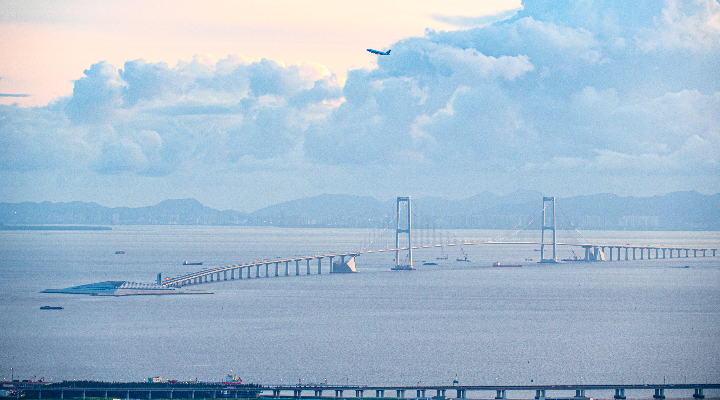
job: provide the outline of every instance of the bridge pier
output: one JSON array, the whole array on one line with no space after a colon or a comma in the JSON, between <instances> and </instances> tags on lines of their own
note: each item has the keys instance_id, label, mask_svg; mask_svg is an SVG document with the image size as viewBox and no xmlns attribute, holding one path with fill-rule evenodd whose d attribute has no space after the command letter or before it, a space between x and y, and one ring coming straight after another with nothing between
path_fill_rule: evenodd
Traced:
<instances>
[{"instance_id":1,"label":"bridge pier","mask_svg":"<svg viewBox=\"0 0 720 400\"><path fill-rule=\"evenodd\" d=\"M663 248L662 251L662 258L665 259L666 257L666 248Z\"/></svg>"},{"instance_id":2,"label":"bridge pier","mask_svg":"<svg viewBox=\"0 0 720 400\"><path fill-rule=\"evenodd\" d=\"M623 388L616 388L615 391L614 399L621 400L625 400L626 398L625 393L625 389Z\"/></svg>"},{"instance_id":3,"label":"bridge pier","mask_svg":"<svg viewBox=\"0 0 720 400\"><path fill-rule=\"evenodd\" d=\"M660 258L659 257L659 250L658 248L654 249L657 251L655 251L656 259Z\"/></svg>"},{"instance_id":4,"label":"bridge pier","mask_svg":"<svg viewBox=\"0 0 720 400\"><path fill-rule=\"evenodd\" d=\"M315 389L314 392L315 397L322 397L323 390L321 389Z\"/></svg>"},{"instance_id":5,"label":"bridge pier","mask_svg":"<svg viewBox=\"0 0 720 400\"><path fill-rule=\"evenodd\" d=\"M380 389L379 389L377 390L376 391L376 396L377 398L384 397L384 390Z\"/></svg>"},{"instance_id":6,"label":"bridge pier","mask_svg":"<svg viewBox=\"0 0 720 400\"><path fill-rule=\"evenodd\" d=\"M273 392L272 396L275 397L279 397L280 395L280 390L274 389L273 388Z\"/></svg>"},{"instance_id":7,"label":"bridge pier","mask_svg":"<svg viewBox=\"0 0 720 400\"><path fill-rule=\"evenodd\" d=\"M333 271L333 260L334 256L328 256L330 262L329 265L329 273L332 273Z\"/></svg>"},{"instance_id":8,"label":"bridge pier","mask_svg":"<svg viewBox=\"0 0 720 400\"><path fill-rule=\"evenodd\" d=\"M578 398L584 398L585 396L585 390L583 389L577 389L576 392L575 397Z\"/></svg>"},{"instance_id":9,"label":"bridge pier","mask_svg":"<svg viewBox=\"0 0 720 400\"><path fill-rule=\"evenodd\" d=\"M285 276L289 276L289 261L285 261Z\"/></svg>"},{"instance_id":10,"label":"bridge pier","mask_svg":"<svg viewBox=\"0 0 720 400\"><path fill-rule=\"evenodd\" d=\"M323 257L318 257L318 275L322 274L321 273L321 261Z\"/></svg>"},{"instance_id":11,"label":"bridge pier","mask_svg":"<svg viewBox=\"0 0 720 400\"><path fill-rule=\"evenodd\" d=\"M636 248L634 247L633 246L632 251L633 260L636 260Z\"/></svg>"},{"instance_id":12,"label":"bridge pier","mask_svg":"<svg viewBox=\"0 0 720 400\"><path fill-rule=\"evenodd\" d=\"M467 390L458 388L457 390L456 388L456 396L458 399L462 399L466 398L466 391Z\"/></svg>"},{"instance_id":13,"label":"bridge pier","mask_svg":"<svg viewBox=\"0 0 720 400\"><path fill-rule=\"evenodd\" d=\"M363 390L361 389L356 389L355 392L356 396L354 397L359 398L363 398Z\"/></svg>"},{"instance_id":14,"label":"bridge pier","mask_svg":"<svg viewBox=\"0 0 720 400\"><path fill-rule=\"evenodd\" d=\"M335 396L336 398L343 397L343 392L345 392L341 389L336 389L335 392Z\"/></svg>"},{"instance_id":15,"label":"bridge pier","mask_svg":"<svg viewBox=\"0 0 720 400\"><path fill-rule=\"evenodd\" d=\"M279 262L275 262L274 265L275 263L275 277L278 277L279 275Z\"/></svg>"},{"instance_id":16,"label":"bridge pier","mask_svg":"<svg viewBox=\"0 0 720 400\"><path fill-rule=\"evenodd\" d=\"M498 389L497 392L495 399L499 400L503 400L506 399L506 390L502 389Z\"/></svg>"},{"instance_id":17,"label":"bridge pier","mask_svg":"<svg viewBox=\"0 0 720 400\"><path fill-rule=\"evenodd\" d=\"M701 388L696 388L694 391L693 398L698 399L704 399L705 397L703 393L703 389Z\"/></svg>"},{"instance_id":18,"label":"bridge pier","mask_svg":"<svg viewBox=\"0 0 720 400\"><path fill-rule=\"evenodd\" d=\"M396 398L405 398L405 389L399 389L397 390L396 391Z\"/></svg>"},{"instance_id":19,"label":"bridge pier","mask_svg":"<svg viewBox=\"0 0 720 400\"><path fill-rule=\"evenodd\" d=\"M300 275L299 270L299 260L295 260L296 266L296 276L299 276Z\"/></svg>"},{"instance_id":20,"label":"bridge pier","mask_svg":"<svg viewBox=\"0 0 720 400\"><path fill-rule=\"evenodd\" d=\"M302 397L301 392L302 394L302 389L294 389L294 392L293 397L298 398Z\"/></svg>"},{"instance_id":21,"label":"bridge pier","mask_svg":"<svg viewBox=\"0 0 720 400\"><path fill-rule=\"evenodd\" d=\"M227 271L228 270L224 271L224 280L227 280Z\"/></svg>"},{"instance_id":22,"label":"bridge pier","mask_svg":"<svg viewBox=\"0 0 720 400\"><path fill-rule=\"evenodd\" d=\"M689 256L689 249L685 249L686 254L686 258L690 257Z\"/></svg>"},{"instance_id":23,"label":"bridge pier","mask_svg":"<svg viewBox=\"0 0 720 400\"><path fill-rule=\"evenodd\" d=\"M664 388L657 388L659 389L655 389L655 393L653 396L654 399L665 399L664 390Z\"/></svg>"},{"instance_id":24,"label":"bridge pier","mask_svg":"<svg viewBox=\"0 0 720 400\"><path fill-rule=\"evenodd\" d=\"M536 389L536 394L535 399L540 400L545 399L546 397L546 390L544 389L538 389L537 391Z\"/></svg>"},{"instance_id":25,"label":"bridge pier","mask_svg":"<svg viewBox=\"0 0 720 400\"><path fill-rule=\"evenodd\" d=\"M626 246L625 249L625 259L626 261L630 258L628 258L629 250Z\"/></svg>"}]
</instances>

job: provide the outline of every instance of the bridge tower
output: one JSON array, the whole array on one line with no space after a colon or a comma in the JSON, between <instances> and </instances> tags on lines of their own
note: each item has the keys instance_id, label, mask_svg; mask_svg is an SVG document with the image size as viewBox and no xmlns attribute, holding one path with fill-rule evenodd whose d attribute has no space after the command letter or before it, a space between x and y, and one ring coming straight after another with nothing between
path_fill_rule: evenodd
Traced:
<instances>
[{"instance_id":1,"label":"bridge tower","mask_svg":"<svg viewBox=\"0 0 720 400\"><path fill-rule=\"evenodd\" d=\"M397 197L396 220L397 220L395 254L395 267L391 268L394 270L414 270L413 264L412 253L411 228L412 224L411 213L411 197ZM404 265L400 265L399 257L400 253L400 234L407 234L408 260L408 264ZM407 203L407 208L406 228L401 228L401 203Z\"/></svg>"},{"instance_id":2,"label":"bridge tower","mask_svg":"<svg viewBox=\"0 0 720 400\"><path fill-rule=\"evenodd\" d=\"M556 254L556 218L555 197L543 197L542 233L541 234L541 258L540 263L556 263L558 262ZM552 259L546 259L544 251L545 244L545 234L546 230L552 230ZM552 225L548 225L547 203L552 202Z\"/></svg>"}]
</instances>

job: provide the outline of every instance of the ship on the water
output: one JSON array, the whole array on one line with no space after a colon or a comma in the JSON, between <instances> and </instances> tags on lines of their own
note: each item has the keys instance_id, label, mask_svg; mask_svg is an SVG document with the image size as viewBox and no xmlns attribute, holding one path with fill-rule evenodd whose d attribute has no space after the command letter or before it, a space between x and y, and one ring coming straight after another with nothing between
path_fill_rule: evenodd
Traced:
<instances>
[{"instance_id":1,"label":"ship on the water","mask_svg":"<svg viewBox=\"0 0 720 400\"><path fill-rule=\"evenodd\" d=\"M494 262L492 266L495 267L522 267L522 265L505 265L498 263L500 262L496 262L498 261Z\"/></svg>"},{"instance_id":2,"label":"ship on the water","mask_svg":"<svg viewBox=\"0 0 720 400\"><path fill-rule=\"evenodd\" d=\"M203 262L191 262L185 261L184 260L183 265L203 265Z\"/></svg>"},{"instance_id":3,"label":"ship on the water","mask_svg":"<svg viewBox=\"0 0 720 400\"><path fill-rule=\"evenodd\" d=\"M40 309L43 310L62 310L65 308L61 306L49 306L45 305L47 306L41 306Z\"/></svg>"}]
</instances>

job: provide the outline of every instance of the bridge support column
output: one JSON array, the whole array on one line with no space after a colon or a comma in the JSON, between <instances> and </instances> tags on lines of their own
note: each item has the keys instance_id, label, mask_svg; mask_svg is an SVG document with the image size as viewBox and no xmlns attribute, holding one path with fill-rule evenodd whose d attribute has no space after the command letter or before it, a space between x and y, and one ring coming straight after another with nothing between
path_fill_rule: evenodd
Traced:
<instances>
[{"instance_id":1,"label":"bridge support column","mask_svg":"<svg viewBox=\"0 0 720 400\"><path fill-rule=\"evenodd\" d=\"M625 249L625 259L626 261L630 258L628 256L629 250L626 246Z\"/></svg>"},{"instance_id":2,"label":"bridge support column","mask_svg":"<svg viewBox=\"0 0 720 400\"><path fill-rule=\"evenodd\" d=\"M716 249L712 249L713 255L714 258L716 255Z\"/></svg>"},{"instance_id":3,"label":"bridge support column","mask_svg":"<svg viewBox=\"0 0 720 400\"><path fill-rule=\"evenodd\" d=\"M127 390L126 395L126 399L129 400L130 398L130 392L131 391Z\"/></svg>"},{"instance_id":4,"label":"bridge support column","mask_svg":"<svg viewBox=\"0 0 720 400\"><path fill-rule=\"evenodd\" d=\"M654 249L656 250L655 253L656 259L659 259L659 250L658 248Z\"/></svg>"},{"instance_id":5,"label":"bridge support column","mask_svg":"<svg viewBox=\"0 0 720 400\"><path fill-rule=\"evenodd\" d=\"M465 397L465 390L463 389L458 388L457 390L456 388L456 397L459 399L464 399Z\"/></svg>"},{"instance_id":6,"label":"bridge support column","mask_svg":"<svg viewBox=\"0 0 720 400\"><path fill-rule=\"evenodd\" d=\"M231 280L234 280L235 278L235 270L234 268L230 270L231 274Z\"/></svg>"},{"instance_id":7,"label":"bridge support column","mask_svg":"<svg viewBox=\"0 0 720 400\"><path fill-rule=\"evenodd\" d=\"M306 274L309 275L310 275L311 271L310 273L310 259L305 260L307 261L307 270Z\"/></svg>"},{"instance_id":8,"label":"bridge support column","mask_svg":"<svg viewBox=\"0 0 720 400\"><path fill-rule=\"evenodd\" d=\"M384 390L380 389L378 390L376 390L376 397L379 398L384 397Z\"/></svg>"},{"instance_id":9,"label":"bridge support column","mask_svg":"<svg viewBox=\"0 0 720 400\"><path fill-rule=\"evenodd\" d=\"M546 390L544 389L538 389L537 391L536 389L536 394L535 399L539 399L538 400L547 398L546 397Z\"/></svg>"},{"instance_id":10,"label":"bridge support column","mask_svg":"<svg viewBox=\"0 0 720 400\"><path fill-rule=\"evenodd\" d=\"M705 397L703 393L703 389L701 388L696 388L694 391L693 398L698 399L704 399Z\"/></svg>"},{"instance_id":11,"label":"bridge support column","mask_svg":"<svg viewBox=\"0 0 720 400\"><path fill-rule=\"evenodd\" d=\"M636 260L636 249L634 246L632 249L633 260Z\"/></svg>"},{"instance_id":12,"label":"bridge support column","mask_svg":"<svg viewBox=\"0 0 720 400\"><path fill-rule=\"evenodd\" d=\"M269 277L269 265L271 264L267 263L265 265L265 273L266 273L265 277Z\"/></svg>"},{"instance_id":13,"label":"bridge support column","mask_svg":"<svg viewBox=\"0 0 720 400\"><path fill-rule=\"evenodd\" d=\"M329 267L329 273L333 273L333 260L334 256L329 256L329 262L330 260Z\"/></svg>"},{"instance_id":14,"label":"bridge support column","mask_svg":"<svg viewBox=\"0 0 720 400\"><path fill-rule=\"evenodd\" d=\"M322 397L323 390L321 389L315 389L314 392L315 397Z\"/></svg>"},{"instance_id":15,"label":"bridge support column","mask_svg":"<svg viewBox=\"0 0 720 400\"><path fill-rule=\"evenodd\" d=\"M280 395L280 390L278 390L274 389L273 392L272 396L275 397L279 397Z\"/></svg>"},{"instance_id":16,"label":"bridge support column","mask_svg":"<svg viewBox=\"0 0 720 400\"><path fill-rule=\"evenodd\" d=\"M289 261L285 261L285 276L289 276Z\"/></svg>"},{"instance_id":17,"label":"bridge support column","mask_svg":"<svg viewBox=\"0 0 720 400\"><path fill-rule=\"evenodd\" d=\"M706 257L706 249L702 249L702 253L703 253L702 257Z\"/></svg>"},{"instance_id":18,"label":"bridge support column","mask_svg":"<svg viewBox=\"0 0 720 400\"><path fill-rule=\"evenodd\" d=\"M82 392L82 399L85 399L86 397L86 392L84 389ZM151 393L150 391L149 393Z\"/></svg>"},{"instance_id":19,"label":"bridge support column","mask_svg":"<svg viewBox=\"0 0 720 400\"><path fill-rule=\"evenodd\" d=\"M195 391L193 391L195 390L191 391L191 398L194 399L195 397Z\"/></svg>"},{"instance_id":20,"label":"bridge support column","mask_svg":"<svg viewBox=\"0 0 720 400\"><path fill-rule=\"evenodd\" d=\"M640 248L639 251L640 249L640 259L643 260L644 258L644 248Z\"/></svg>"},{"instance_id":21,"label":"bridge support column","mask_svg":"<svg viewBox=\"0 0 720 400\"><path fill-rule=\"evenodd\" d=\"M296 266L296 276L300 275L299 270L299 260L295 260Z\"/></svg>"},{"instance_id":22,"label":"bridge support column","mask_svg":"<svg viewBox=\"0 0 720 400\"><path fill-rule=\"evenodd\" d=\"M324 257L318 257L318 275L322 274L321 273L321 259Z\"/></svg>"},{"instance_id":23,"label":"bridge support column","mask_svg":"<svg viewBox=\"0 0 720 400\"><path fill-rule=\"evenodd\" d=\"M299 398L302 397L301 392L302 394L302 390L300 389L294 389L294 393L293 397Z\"/></svg>"},{"instance_id":24,"label":"bridge support column","mask_svg":"<svg viewBox=\"0 0 720 400\"><path fill-rule=\"evenodd\" d=\"M227 271L224 271L224 280L227 280Z\"/></svg>"},{"instance_id":25,"label":"bridge support column","mask_svg":"<svg viewBox=\"0 0 720 400\"><path fill-rule=\"evenodd\" d=\"M279 262L275 262L274 265L275 263L275 277L278 277L279 275Z\"/></svg>"},{"instance_id":26,"label":"bridge support column","mask_svg":"<svg viewBox=\"0 0 720 400\"><path fill-rule=\"evenodd\" d=\"M335 397L337 398L339 397L343 397L343 390L341 389L336 389L335 392Z\"/></svg>"},{"instance_id":27,"label":"bridge support column","mask_svg":"<svg viewBox=\"0 0 720 400\"><path fill-rule=\"evenodd\" d=\"M502 389L498 389L500 390L496 390L497 394L495 398L496 399L501 400L506 399L506 390Z\"/></svg>"},{"instance_id":28,"label":"bridge support column","mask_svg":"<svg viewBox=\"0 0 720 400\"><path fill-rule=\"evenodd\" d=\"M697 257L697 249L693 249L694 255L694 257Z\"/></svg>"},{"instance_id":29,"label":"bridge support column","mask_svg":"<svg viewBox=\"0 0 720 400\"><path fill-rule=\"evenodd\" d=\"M60 395L60 399L64 399L64 390L61 390ZM128 397L129 399L129 396Z\"/></svg>"},{"instance_id":30,"label":"bridge support column","mask_svg":"<svg viewBox=\"0 0 720 400\"><path fill-rule=\"evenodd\" d=\"M655 389L655 393L653 396L654 399L665 399L664 390L664 388L657 388L659 389Z\"/></svg>"},{"instance_id":31,"label":"bridge support column","mask_svg":"<svg viewBox=\"0 0 720 400\"><path fill-rule=\"evenodd\" d=\"M615 392L614 399L621 400L625 400L626 398L625 393L625 389L623 388L618 388L620 389L615 389Z\"/></svg>"},{"instance_id":32,"label":"bridge support column","mask_svg":"<svg viewBox=\"0 0 720 400\"><path fill-rule=\"evenodd\" d=\"M669 251L669 258L671 258L672 260L673 256L673 249L668 249Z\"/></svg>"},{"instance_id":33,"label":"bridge support column","mask_svg":"<svg viewBox=\"0 0 720 400\"><path fill-rule=\"evenodd\" d=\"M355 391L356 396L354 397L359 398L363 398L363 390L357 389Z\"/></svg>"},{"instance_id":34,"label":"bridge support column","mask_svg":"<svg viewBox=\"0 0 720 400\"><path fill-rule=\"evenodd\" d=\"M576 392L575 397L580 398L586 397L585 396L585 390L583 389L577 389Z\"/></svg>"},{"instance_id":35,"label":"bridge support column","mask_svg":"<svg viewBox=\"0 0 720 400\"><path fill-rule=\"evenodd\" d=\"M666 257L666 250L664 247L662 250L662 258L665 259Z\"/></svg>"},{"instance_id":36,"label":"bridge support column","mask_svg":"<svg viewBox=\"0 0 720 400\"><path fill-rule=\"evenodd\" d=\"M396 390L396 398L405 398L405 390L403 389L400 389Z\"/></svg>"}]
</instances>

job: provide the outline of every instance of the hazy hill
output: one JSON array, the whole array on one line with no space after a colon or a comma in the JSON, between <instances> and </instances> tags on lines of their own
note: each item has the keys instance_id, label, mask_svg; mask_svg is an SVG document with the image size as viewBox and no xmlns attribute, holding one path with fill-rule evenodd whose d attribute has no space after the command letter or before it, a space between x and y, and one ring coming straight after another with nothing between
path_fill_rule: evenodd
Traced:
<instances>
[{"instance_id":1,"label":"hazy hill","mask_svg":"<svg viewBox=\"0 0 720 400\"><path fill-rule=\"evenodd\" d=\"M248 214L230 210L220 211L204 206L195 199L167 200L153 206L134 208L123 207L109 208L93 203L76 202L64 203L0 203L0 224L72 224L97 225L134 224L237 225L295 227L385 227L394 217L396 205L394 199L382 202L372 197L324 194L318 196L276 204ZM720 194L706 195L691 191L651 197L622 197L612 194L599 194L557 199L557 219L560 228L620 230L720 230ZM414 227L500 229L507 229L526 224L535 218L530 228L539 229L543 194L530 191L521 191L502 196L484 192L466 199L452 200L435 197L413 198Z\"/></svg>"}]
</instances>

